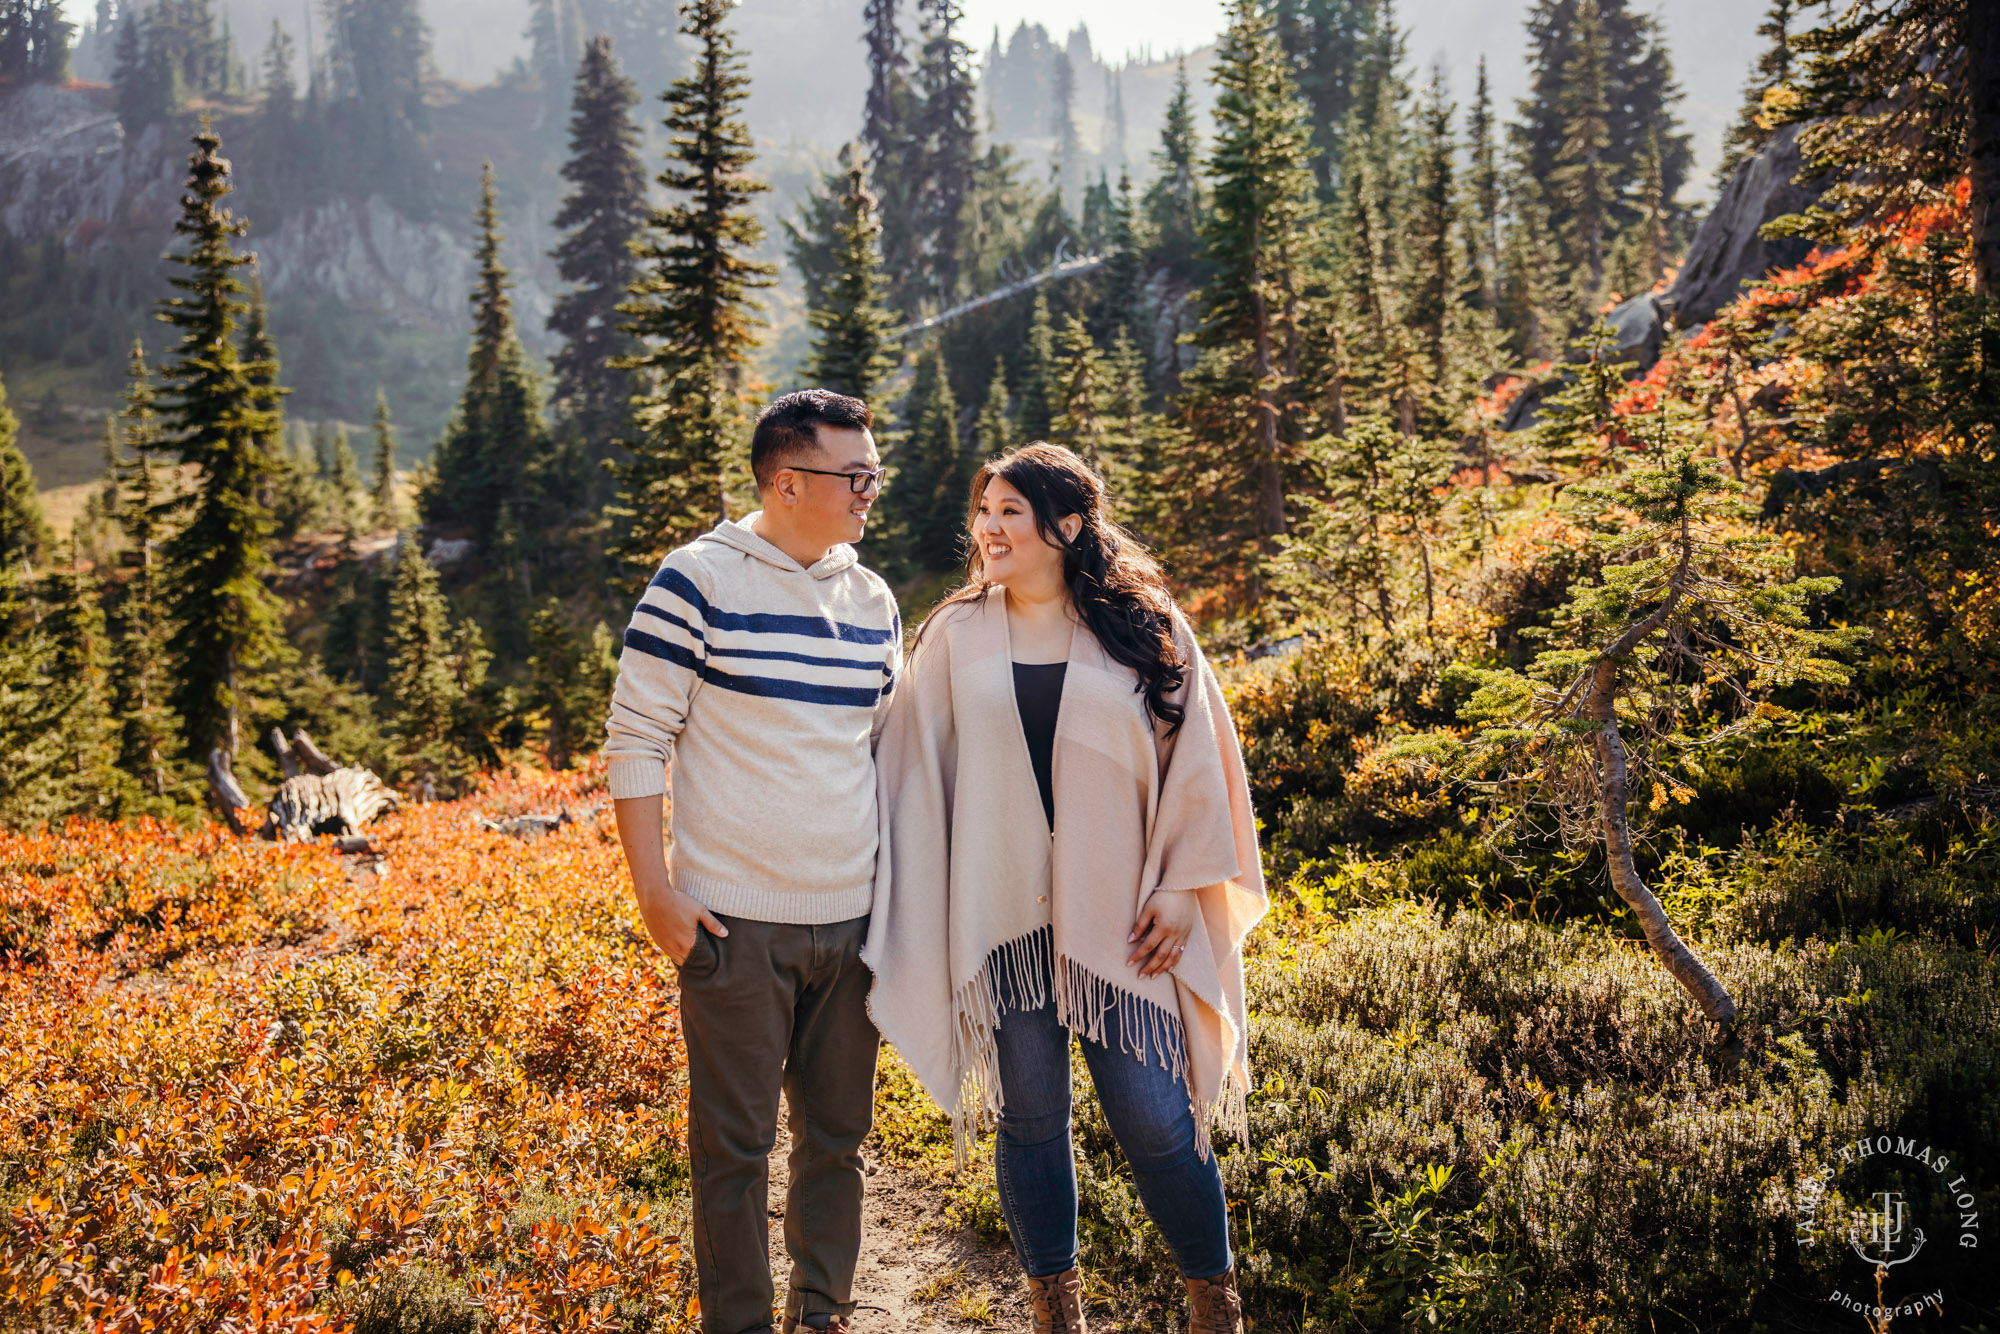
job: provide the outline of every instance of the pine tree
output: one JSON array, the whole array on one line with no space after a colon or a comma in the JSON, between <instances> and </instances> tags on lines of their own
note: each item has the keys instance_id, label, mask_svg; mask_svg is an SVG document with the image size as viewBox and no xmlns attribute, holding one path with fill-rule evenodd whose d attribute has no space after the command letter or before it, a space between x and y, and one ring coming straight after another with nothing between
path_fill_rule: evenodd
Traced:
<instances>
[{"instance_id":1,"label":"pine tree","mask_svg":"<svg viewBox=\"0 0 2000 1334\"><path fill-rule=\"evenodd\" d=\"M334 441L330 482L334 497L336 521L349 540L359 531L363 518L363 497L359 465L345 425L337 425Z\"/></svg>"},{"instance_id":2,"label":"pine tree","mask_svg":"<svg viewBox=\"0 0 2000 1334\"><path fill-rule=\"evenodd\" d=\"M973 86L967 48L955 33L961 16L958 0L917 0L921 46L917 72L917 94L920 99L917 216L923 240L923 296L939 306L948 305L959 293L964 207L973 185L976 133Z\"/></svg>"},{"instance_id":3,"label":"pine tree","mask_svg":"<svg viewBox=\"0 0 2000 1334\"><path fill-rule=\"evenodd\" d=\"M428 144L429 116L424 98L423 71L430 58L429 31L416 0L322 0L333 39L329 62L333 95L360 179L416 211L427 209L434 190Z\"/></svg>"},{"instance_id":4,"label":"pine tree","mask_svg":"<svg viewBox=\"0 0 2000 1334\"><path fill-rule=\"evenodd\" d=\"M650 214L639 256L647 267L621 310L632 319L627 329L645 341L645 351L626 365L649 372L655 386L639 406L632 461L620 469L619 515L625 523L616 548L627 561L650 568L667 550L728 515L731 491L729 445L739 435L760 313L753 291L772 285L774 268L751 257L764 235L749 202L767 187L747 174L755 152L740 113L749 86L726 21L732 0L688 0L682 30L697 43L692 72L669 87L665 123L673 135L668 164L657 179L677 200Z\"/></svg>"},{"instance_id":5,"label":"pine tree","mask_svg":"<svg viewBox=\"0 0 2000 1334\"><path fill-rule=\"evenodd\" d=\"M1037 288L1024 351L1017 403L1019 439L1025 443L1046 440L1052 428L1056 389L1056 368L1054 335L1045 293Z\"/></svg>"},{"instance_id":6,"label":"pine tree","mask_svg":"<svg viewBox=\"0 0 2000 1334\"><path fill-rule=\"evenodd\" d=\"M387 724L403 770L435 780L445 768L456 716L465 696L454 655L446 601L438 586L437 575L412 538L406 534L398 549L390 597L389 656L385 695L394 705Z\"/></svg>"},{"instance_id":7,"label":"pine tree","mask_svg":"<svg viewBox=\"0 0 2000 1334\"><path fill-rule=\"evenodd\" d=\"M180 722L167 703L169 669L160 585L160 547L165 534L163 485L153 456L161 441L153 410L154 394L141 343L133 342L130 377L119 419L121 439L131 452L122 484L127 493L120 504L125 548L134 553L135 567L122 585L109 622L113 641L111 692L117 723L117 765L151 797L164 799L168 790L172 756L181 749Z\"/></svg>"},{"instance_id":8,"label":"pine tree","mask_svg":"<svg viewBox=\"0 0 2000 1334\"><path fill-rule=\"evenodd\" d=\"M1272 7L1274 29L1291 62L1297 87L1310 108L1313 142L1318 151L1313 164L1323 194L1330 198L1343 181L1344 133L1364 74L1365 46L1379 23L1394 22L1388 11L1367 0L1276 0Z\"/></svg>"},{"instance_id":9,"label":"pine tree","mask_svg":"<svg viewBox=\"0 0 2000 1334\"><path fill-rule=\"evenodd\" d=\"M1577 0L1572 53L1566 69L1559 106L1563 136L1550 179L1553 198L1560 203L1569 221L1569 260L1588 274L1588 286L1580 292L1583 307L1593 307L1604 286L1608 232L1612 222L1615 187L1607 154L1610 148L1609 53L1599 18L1598 0Z\"/></svg>"},{"instance_id":10,"label":"pine tree","mask_svg":"<svg viewBox=\"0 0 2000 1334\"><path fill-rule=\"evenodd\" d=\"M227 758L237 754L250 674L280 647L280 605L262 581L271 564L268 547L273 521L260 496L273 464L263 442L278 431L278 421L254 383L267 367L244 359L233 336L246 307L237 270L253 262L233 245L246 228L222 203L232 189L229 163L219 156L220 139L206 124L196 133L177 232L187 249L170 257L186 271L168 280L180 294L163 301L159 317L179 331L180 341L160 370L167 388L163 415L174 450L198 472L186 522L166 543L167 599L172 631L169 648L176 665L172 704L185 723L185 742L197 759L218 748Z\"/></svg>"},{"instance_id":11,"label":"pine tree","mask_svg":"<svg viewBox=\"0 0 2000 1334\"><path fill-rule=\"evenodd\" d=\"M909 428L896 453L896 480L890 503L890 523L905 566L913 572L934 572L950 568L960 556L966 491L969 481L958 431L958 408L940 350L933 344L918 355L911 388L900 411Z\"/></svg>"},{"instance_id":12,"label":"pine tree","mask_svg":"<svg viewBox=\"0 0 2000 1334\"><path fill-rule=\"evenodd\" d=\"M557 599L551 596L536 613L530 627L529 704L542 714L545 752L551 769L566 771L577 756L594 748L593 743L600 735L617 669L609 631L599 622L588 642L580 641Z\"/></svg>"},{"instance_id":13,"label":"pine tree","mask_svg":"<svg viewBox=\"0 0 2000 1334\"><path fill-rule=\"evenodd\" d=\"M1067 317L1057 341L1057 362L1059 371L1057 407L1051 430L1052 438L1078 454L1094 471L1103 472L1108 441L1104 410L1108 388L1105 361L1083 322L1073 315Z\"/></svg>"},{"instance_id":14,"label":"pine tree","mask_svg":"<svg viewBox=\"0 0 2000 1334\"><path fill-rule=\"evenodd\" d=\"M1406 255L1408 260L1404 322L1418 334L1425 362L1425 378L1434 391L1443 389L1450 374L1447 349L1460 293L1460 276L1457 264L1458 190L1455 178L1454 107L1446 98L1442 68L1435 70L1423 98L1419 116L1416 169Z\"/></svg>"},{"instance_id":15,"label":"pine tree","mask_svg":"<svg viewBox=\"0 0 2000 1334\"><path fill-rule=\"evenodd\" d=\"M1616 360L1617 338L1609 326L1600 321L1592 325L1580 345L1581 359L1555 368L1564 386L1544 400L1532 437L1538 456L1574 469L1594 469L1623 430L1616 406L1627 392L1625 373L1636 368L1633 362Z\"/></svg>"},{"instance_id":16,"label":"pine tree","mask_svg":"<svg viewBox=\"0 0 2000 1334\"><path fill-rule=\"evenodd\" d=\"M1478 294L1481 304L1489 310L1499 305L1501 186L1495 138L1495 123L1484 56L1479 61L1476 89L1467 128L1469 207L1466 212L1468 285Z\"/></svg>"},{"instance_id":17,"label":"pine tree","mask_svg":"<svg viewBox=\"0 0 2000 1334\"><path fill-rule=\"evenodd\" d=\"M0 382L0 567L13 572L42 560L53 542L38 495L32 470L17 444L18 420L7 406L4 382Z\"/></svg>"},{"instance_id":18,"label":"pine tree","mask_svg":"<svg viewBox=\"0 0 2000 1334\"><path fill-rule=\"evenodd\" d=\"M1130 176L1122 173L1110 208L1105 245L1107 251L1101 297L1097 305L1093 327L1104 335L1120 329L1139 329L1145 325L1144 289L1146 278L1145 257L1140 250L1136 226L1136 209Z\"/></svg>"},{"instance_id":19,"label":"pine tree","mask_svg":"<svg viewBox=\"0 0 2000 1334\"><path fill-rule=\"evenodd\" d=\"M70 794L64 778L63 696L50 688L55 646L41 624L21 604L24 576L19 565L0 566L0 754L7 758L0 766L0 822L18 828L62 814Z\"/></svg>"},{"instance_id":20,"label":"pine tree","mask_svg":"<svg viewBox=\"0 0 2000 1334\"><path fill-rule=\"evenodd\" d=\"M1010 426L1009 398L1006 383L1005 360L996 356L993 374L974 423L974 448L987 459L995 458L1009 447L1013 438Z\"/></svg>"},{"instance_id":21,"label":"pine tree","mask_svg":"<svg viewBox=\"0 0 2000 1334\"><path fill-rule=\"evenodd\" d=\"M638 99L634 83L620 73L609 38L600 34L591 40L576 74L569 133L570 154L561 174L573 187L552 225L569 233L551 253L561 279L573 286L554 301L547 328L564 342L552 359L555 405L581 432L588 455L598 461L612 458L614 443L629 431L633 382L630 372L616 364L638 349L621 324L617 308L638 275L631 248L646 221L645 176L638 152L639 132L631 113Z\"/></svg>"},{"instance_id":22,"label":"pine tree","mask_svg":"<svg viewBox=\"0 0 2000 1334\"><path fill-rule=\"evenodd\" d=\"M69 545L67 566L52 572L53 593L45 626L53 645L51 687L61 698L65 779L70 792L70 809L83 813L116 801L113 734L107 667L106 627L97 579L84 566L79 542L73 532Z\"/></svg>"},{"instance_id":23,"label":"pine tree","mask_svg":"<svg viewBox=\"0 0 2000 1334\"><path fill-rule=\"evenodd\" d=\"M864 0L864 24L870 82L864 105L861 141L867 153L870 176L880 203L884 230L881 243L894 307L905 314L913 314L921 297L921 284L916 281L923 238L916 215L921 173L915 94L908 77L908 61L898 20L898 0Z\"/></svg>"},{"instance_id":24,"label":"pine tree","mask_svg":"<svg viewBox=\"0 0 2000 1334\"><path fill-rule=\"evenodd\" d=\"M373 458L369 499L374 527L378 529L400 529L403 525L402 506L398 495L396 461L397 439L384 389L379 387L372 422Z\"/></svg>"},{"instance_id":25,"label":"pine tree","mask_svg":"<svg viewBox=\"0 0 2000 1334\"><path fill-rule=\"evenodd\" d=\"M1198 231L1203 210L1198 171L1199 143L1192 95L1183 58L1178 63L1174 89L1162 124L1160 145L1153 155L1157 176L1144 195L1144 212L1153 240L1152 263L1183 279L1192 275L1199 251Z\"/></svg>"},{"instance_id":26,"label":"pine tree","mask_svg":"<svg viewBox=\"0 0 2000 1334\"><path fill-rule=\"evenodd\" d=\"M896 350L889 335L892 319L883 304L886 283L882 275L879 242L881 228L873 196L867 186L858 151L851 144L840 151L840 188L830 211L831 234L816 239L829 256L831 270L820 282L807 284L807 319L814 333L804 375L815 385L868 401L896 366Z\"/></svg>"},{"instance_id":27,"label":"pine tree","mask_svg":"<svg viewBox=\"0 0 2000 1334\"><path fill-rule=\"evenodd\" d=\"M1207 445L1213 452L1212 469L1240 487L1235 503L1251 508L1253 532L1269 539L1285 529L1285 493L1280 420L1293 387L1283 382L1287 368L1296 375L1297 306L1313 221L1310 135L1305 112L1276 41L1270 19L1256 0L1233 0L1215 68L1217 141L1209 158L1212 204L1202 232L1211 275L1201 294L1204 319L1196 340L1209 353L1214 374L1207 392L1212 404Z\"/></svg>"},{"instance_id":28,"label":"pine tree","mask_svg":"<svg viewBox=\"0 0 2000 1334\"><path fill-rule=\"evenodd\" d=\"M490 163L485 166L476 221L480 237L477 249L478 277L470 299L474 317L466 380L457 409L436 448L434 469L421 501L425 521L469 525L483 544L492 540L495 516L505 501L533 509L539 504L539 479L551 453L551 439L543 422L540 388L515 329L508 290L513 283L501 261L495 185Z\"/></svg>"},{"instance_id":29,"label":"pine tree","mask_svg":"<svg viewBox=\"0 0 2000 1334\"><path fill-rule=\"evenodd\" d=\"M1772 0L1756 33L1768 43L1752 65L1736 120L1725 135L1716 172L1717 185L1724 184L1742 161L1762 149L1776 124L1767 118L1766 97L1787 85L1793 76L1794 53L1791 28L1801 4L1798 0Z\"/></svg>"},{"instance_id":30,"label":"pine tree","mask_svg":"<svg viewBox=\"0 0 2000 1334\"><path fill-rule=\"evenodd\" d=\"M1075 125L1075 71L1067 50L1058 49L1054 57L1054 71L1050 129L1054 140L1055 155L1051 164L1052 182L1056 196L1066 204L1079 197L1082 181L1081 149Z\"/></svg>"}]
</instances>

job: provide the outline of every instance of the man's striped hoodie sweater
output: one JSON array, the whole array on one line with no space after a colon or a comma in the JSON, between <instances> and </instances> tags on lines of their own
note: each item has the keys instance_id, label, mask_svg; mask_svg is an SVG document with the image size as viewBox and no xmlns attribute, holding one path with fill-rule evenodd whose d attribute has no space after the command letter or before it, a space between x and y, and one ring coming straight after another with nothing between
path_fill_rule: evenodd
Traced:
<instances>
[{"instance_id":1,"label":"man's striped hoodie sweater","mask_svg":"<svg viewBox=\"0 0 2000 1334\"><path fill-rule=\"evenodd\" d=\"M838 544L809 569L757 535L753 515L726 523L668 555L642 595L626 632L605 747L613 798L645 797L664 791L666 765L674 767L670 860L675 886L719 913L769 922L819 924L849 920L870 912L877 846L873 742L901 662L901 626L894 598L882 579L860 565L851 546Z\"/></svg>"}]
</instances>

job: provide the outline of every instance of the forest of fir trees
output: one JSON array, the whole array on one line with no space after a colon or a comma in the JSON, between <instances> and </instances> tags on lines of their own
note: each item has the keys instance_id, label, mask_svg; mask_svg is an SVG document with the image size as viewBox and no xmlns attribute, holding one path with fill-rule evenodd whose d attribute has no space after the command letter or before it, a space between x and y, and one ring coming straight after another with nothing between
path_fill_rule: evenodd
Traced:
<instances>
[{"instance_id":1,"label":"forest of fir trees","mask_svg":"<svg viewBox=\"0 0 2000 1334\"><path fill-rule=\"evenodd\" d=\"M399 476L386 394L360 453L345 431L286 426L282 373L216 134L197 134L165 320L178 342L132 348L125 406L106 426L104 485L61 549L48 536L18 452L8 443L6 555L10 742L37 760L6 779L12 815L186 809L212 756L268 777L256 740L281 723L408 781L448 784L524 745L563 763L590 748L615 658L609 634L638 578L666 549L753 505L743 453L751 415L774 388L756 377L764 288L796 279L806 298L812 347L797 379L870 398L893 477L863 551L919 614L960 565L967 479L983 456L1034 438L1070 443L1107 477L1124 521L1158 552L1219 645L1246 645L1308 616L1338 615L1393 636L1407 611L1388 569L1415 549L1431 603L1431 550L1479 529L1446 479L1530 477L1586 466L1625 376L1596 320L1622 297L1660 288L1694 221L1681 198L1692 159L1657 21L1617 0L1540 0L1530 9L1531 91L1509 117L1492 103L1483 66L1463 103L1438 71L1413 77L1388 0L1232 4L1213 70L1214 125L1203 134L1184 68L1143 188L1104 176L1076 191L981 134L973 69L953 0L869 0L861 33L871 83L856 136L783 230L789 274L763 261L754 145L742 115L749 85L725 0L691 0L680 11L685 67L662 91L665 160L640 161L640 92L607 34L587 42L571 83L551 367L537 366L516 330L489 166L474 217L477 259L465 380L449 424L418 474ZM1730 150L1753 152L1795 96L1792 7L1778 0ZM1096 255L1096 266L910 336L908 326L1063 256ZM1495 386L1551 388L1541 428L1500 433ZM386 119L371 151L392 162L421 108L364 97ZM275 578L311 533L338 535L322 579ZM272 125L299 93L276 80L263 91ZM348 0L390 26L398 0Z\"/></svg>"}]
</instances>

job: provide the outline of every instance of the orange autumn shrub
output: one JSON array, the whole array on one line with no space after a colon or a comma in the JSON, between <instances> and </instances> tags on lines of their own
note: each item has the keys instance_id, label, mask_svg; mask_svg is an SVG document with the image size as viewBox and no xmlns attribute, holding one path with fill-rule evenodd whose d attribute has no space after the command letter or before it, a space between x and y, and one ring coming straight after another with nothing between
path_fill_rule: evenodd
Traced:
<instances>
[{"instance_id":1,"label":"orange autumn shrub","mask_svg":"<svg viewBox=\"0 0 2000 1334\"><path fill-rule=\"evenodd\" d=\"M0 1328L122 1331L682 1329L690 1303L677 1241L650 1212L681 1180L682 1057L670 974L635 927L608 807L532 842L478 829L479 816L591 806L590 774L492 777L468 800L405 809L371 830L388 866L344 865L329 846L239 842L220 829L80 822L32 833L0 832Z\"/></svg>"}]
</instances>

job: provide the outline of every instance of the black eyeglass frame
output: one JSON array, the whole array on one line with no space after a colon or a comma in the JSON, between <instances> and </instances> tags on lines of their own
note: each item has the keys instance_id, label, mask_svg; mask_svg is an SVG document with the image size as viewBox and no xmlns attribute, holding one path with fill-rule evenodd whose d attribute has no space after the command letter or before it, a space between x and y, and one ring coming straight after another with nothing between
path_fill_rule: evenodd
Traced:
<instances>
[{"instance_id":1,"label":"black eyeglass frame","mask_svg":"<svg viewBox=\"0 0 2000 1334\"><path fill-rule=\"evenodd\" d=\"M790 470L849 479L851 494L866 494L871 478L874 486L878 492L886 486L886 478L890 468L886 466L873 470L864 470L852 472L841 472L804 467L799 465L785 465Z\"/></svg>"}]
</instances>

